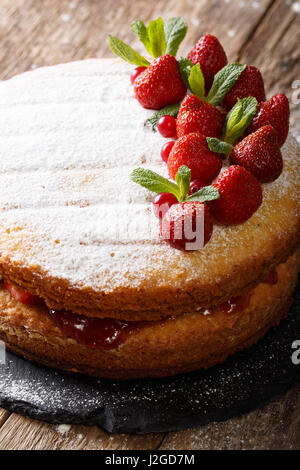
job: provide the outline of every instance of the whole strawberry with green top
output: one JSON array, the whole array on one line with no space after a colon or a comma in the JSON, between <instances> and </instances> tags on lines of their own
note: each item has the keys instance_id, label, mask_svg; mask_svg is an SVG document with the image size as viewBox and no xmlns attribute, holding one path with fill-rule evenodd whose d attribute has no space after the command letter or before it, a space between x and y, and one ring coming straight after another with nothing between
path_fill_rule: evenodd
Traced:
<instances>
[{"instance_id":1,"label":"whole strawberry with green top","mask_svg":"<svg viewBox=\"0 0 300 470\"><path fill-rule=\"evenodd\" d=\"M254 117L251 124L247 130L248 134L254 132L263 126L270 124L275 130L277 134L279 148L283 145L287 137L289 129L289 118L290 114L289 103L287 97L283 94L278 94L273 96L268 100L259 103L257 113Z\"/></svg>"},{"instance_id":2,"label":"whole strawberry with green top","mask_svg":"<svg viewBox=\"0 0 300 470\"><path fill-rule=\"evenodd\" d=\"M151 63L122 41L115 37L109 36L109 45L112 51L118 56L127 61L140 67L146 67L146 69L137 75L133 82L136 97L140 104L144 107L158 110L167 106L175 104L182 100L186 92L186 86L181 76L178 62L175 57L179 46L185 35L187 30L186 22L181 18L171 18L165 24L160 17L156 20L151 21L147 27L142 21L136 21L131 24L131 29L138 37L144 45L147 51L154 59Z\"/></svg>"},{"instance_id":3,"label":"whole strawberry with green top","mask_svg":"<svg viewBox=\"0 0 300 470\"><path fill-rule=\"evenodd\" d=\"M283 168L283 161L278 141L277 133L271 125L266 125L246 137L233 148L229 156L229 160L231 164L237 164L242 166L252 173L260 182L265 183L275 181L280 175Z\"/></svg>"},{"instance_id":4,"label":"whole strawberry with green top","mask_svg":"<svg viewBox=\"0 0 300 470\"><path fill-rule=\"evenodd\" d=\"M264 101L266 97L265 92L263 79L260 71L255 66L247 65L232 88L227 92L223 102L224 107L229 110L234 106L238 98L242 99L250 96L255 97L258 102Z\"/></svg>"},{"instance_id":5,"label":"whole strawberry with green top","mask_svg":"<svg viewBox=\"0 0 300 470\"><path fill-rule=\"evenodd\" d=\"M142 168L138 168L133 171L130 179L153 192L160 193L153 199L155 215L161 218L161 238L174 248L181 250L192 251L202 249L210 239L213 231L213 222L207 202L214 200L219 198L219 192L214 186L206 186L202 187L197 191L190 194L191 170L183 164L176 173L175 178L175 182L169 180L150 170Z\"/></svg>"},{"instance_id":6,"label":"whole strawberry with green top","mask_svg":"<svg viewBox=\"0 0 300 470\"><path fill-rule=\"evenodd\" d=\"M179 72L178 63L174 56L166 54L152 61L148 68L138 76L134 82L134 90L136 98L143 107L153 109L161 109L168 105L176 103L182 100L186 93L186 89Z\"/></svg>"},{"instance_id":7,"label":"whole strawberry with green top","mask_svg":"<svg viewBox=\"0 0 300 470\"><path fill-rule=\"evenodd\" d=\"M219 199L208 202L212 215L216 221L223 225L241 224L250 218L262 203L262 190L260 185L256 178L251 173L241 166L233 165L225 169L212 185L218 190L220 195Z\"/></svg>"},{"instance_id":8,"label":"whole strawberry with green top","mask_svg":"<svg viewBox=\"0 0 300 470\"><path fill-rule=\"evenodd\" d=\"M182 102L181 106L180 106L176 122L176 129L178 138L193 132L198 132L205 136L215 137L219 137L221 133L225 118L225 113L216 107L194 95L187 95Z\"/></svg>"},{"instance_id":9,"label":"whole strawberry with green top","mask_svg":"<svg viewBox=\"0 0 300 470\"><path fill-rule=\"evenodd\" d=\"M213 179L216 178L220 171L222 166L222 162L220 156L209 149L206 137L198 133L191 133L178 139L175 143L169 155L167 164L170 177L175 178L176 173L183 164L190 168L192 180L197 179L203 180L206 184L210 184Z\"/></svg>"},{"instance_id":10,"label":"whole strawberry with green top","mask_svg":"<svg viewBox=\"0 0 300 470\"><path fill-rule=\"evenodd\" d=\"M239 138L251 127L252 119L256 115L258 106L257 101L254 97L248 97L238 101L226 117L223 133L223 141L216 138L207 138L208 146L211 151L228 155L230 163L242 166L250 172L262 183L266 183L271 182L278 178L282 171L283 167L283 161L278 142L277 131L270 125L262 126L256 131L250 134L238 143Z\"/></svg>"},{"instance_id":11,"label":"whole strawberry with green top","mask_svg":"<svg viewBox=\"0 0 300 470\"><path fill-rule=\"evenodd\" d=\"M190 61L195 65L199 62L205 81L205 90L206 94L207 94L213 82L215 76L227 63L227 57L225 52L220 42L215 36L210 34L206 34L200 38L196 44L187 56Z\"/></svg>"},{"instance_id":12,"label":"whole strawberry with green top","mask_svg":"<svg viewBox=\"0 0 300 470\"><path fill-rule=\"evenodd\" d=\"M178 137L186 135L192 132L198 132L207 137L220 137L226 114L218 107L224 98L226 93L232 88L245 68L246 67L238 63L228 64L215 75L213 84L207 97L205 94L205 78L199 63L190 69L188 80L189 87L193 94L185 97L179 109L176 124L176 128Z\"/></svg>"}]
</instances>

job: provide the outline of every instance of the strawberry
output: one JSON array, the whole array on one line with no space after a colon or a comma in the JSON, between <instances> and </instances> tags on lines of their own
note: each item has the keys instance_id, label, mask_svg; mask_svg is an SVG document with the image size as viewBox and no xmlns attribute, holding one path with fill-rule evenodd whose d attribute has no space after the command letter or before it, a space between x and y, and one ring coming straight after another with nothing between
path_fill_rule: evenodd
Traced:
<instances>
[{"instance_id":1,"label":"strawberry","mask_svg":"<svg viewBox=\"0 0 300 470\"><path fill-rule=\"evenodd\" d=\"M8 280L4 279L4 284L6 288L15 299L20 302L24 304L36 305L41 303L42 299L41 298L22 289L10 283Z\"/></svg>"},{"instance_id":2,"label":"strawberry","mask_svg":"<svg viewBox=\"0 0 300 470\"><path fill-rule=\"evenodd\" d=\"M227 64L227 59L226 54L222 46L217 38L213 35L207 34L200 38L199 40L192 50L189 52L188 57L194 65L199 63L205 80L205 90L207 94L213 82L214 75Z\"/></svg>"},{"instance_id":3,"label":"strawberry","mask_svg":"<svg viewBox=\"0 0 300 470\"><path fill-rule=\"evenodd\" d=\"M198 132L209 137L219 137L221 133L225 118L225 114L221 112L218 108L194 95L187 95L180 106L176 122L176 127L178 138L192 132Z\"/></svg>"},{"instance_id":4,"label":"strawberry","mask_svg":"<svg viewBox=\"0 0 300 470\"><path fill-rule=\"evenodd\" d=\"M180 74L177 60L172 56L167 54L152 61L148 68L137 77L134 82L134 91L137 99L143 107L153 109L160 109L168 105L174 104L182 100L186 92L186 88Z\"/></svg>"},{"instance_id":5,"label":"strawberry","mask_svg":"<svg viewBox=\"0 0 300 470\"><path fill-rule=\"evenodd\" d=\"M277 133L278 139L278 144L280 148L283 145L287 137L289 129L289 117L290 113L289 104L288 100L286 96L282 94L277 94L272 97L267 101L262 102L258 104L258 110L252 121L252 122L247 130L248 134L254 132L263 126L268 124L272 125Z\"/></svg>"},{"instance_id":6,"label":"strawberry","mask_svg":"<svg viewBox=\"0 0 300 470\"><path fill-rule=\"evenodd\" d=\"M213 221L208 207L205 203L201 203L197 201L185 202L172 205L163 217L161 227L161 237L174 248L182 250L200 250L210 240L213 230Z\"/></svg>"},{"instance_id":7,"label":"strawberry","mask_svg":"<svg viewBox=\"0 0 300 470\"><path fill-rule=\"evenodd\" d=\"M235 104L238 98L244 98L250 96L252 96L256 98L258 102L264 101L266 97L265 95L264 84L262 76L260 72L257 68L253 66L247 65L245 69L241 74L234 85L226 95L224 99L223 104L228 110L232 108Z\"/></svg>"},{"instance_id":8,"label":"strawberry","mask_svg":"<svg viewBox=\"0 0 300 470\"><path fill-rule=\"evenodd\" d=\"M262 203L262 190L260 185L256 178L251 173L241 166L233 165L224 170L213 184L218 190L221 198L208 202L212 214L216 221L223 225L240 224L249 219Z\"/></svg>"},{"instance_id":9,"label":"strawberry","mask_svg":"<svg viewBox=\"0 0 300 470\"><path fill-rule=\"evenodd\" d=\"M242 166L252 173L260 182L264 183L271 182L278 178L282 171L283 165L282 157L278 143L277 133L271 125L267 125L260 128L256 131L245 138L235 146L230 154L229 159L231 164L237 164Z\"/></svg>"},{"instance_id":10,"label":"strawberry","mask_svg":"<svg viewBox=\"0 0 300 470\"><path fill-rule=\"evenodd\" d=\"M174 178L178 170L182 165L186 165L191 171L191 179L201 179L208 185L219 173L222 166L222 162L219 155L209 150L205 136L198 133L191 133L178 139L175 143L169 155L167 164L170 177Z\"/></svg>"}]
</instances>

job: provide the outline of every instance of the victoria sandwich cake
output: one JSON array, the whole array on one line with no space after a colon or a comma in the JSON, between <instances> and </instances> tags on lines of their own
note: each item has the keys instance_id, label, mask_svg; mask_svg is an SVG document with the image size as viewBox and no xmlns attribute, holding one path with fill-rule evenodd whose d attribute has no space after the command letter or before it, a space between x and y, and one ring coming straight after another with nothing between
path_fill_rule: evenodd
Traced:
<instances>
[{"instance_id":1,"label":"victoria sandwich cake","mask_svg":"<svg viewBox=\"0 0 300 470\"><path fill-rule=\"evenodd\" d=\"M288 133L289 107L286 97L282 93L266 99L262 75L255 66L236 63L228 64L226 55L217 38L208 34L201 38L186 58L175 58L179 44L186 32L186 22L180 18L172 18L165 23L159 18L146 26L140 20L131 25L132 31L142 40L151 59L147 59L113 36L109 36L109 45L118 58L88 60L38 69L0 83L0 199L1 213L0 236L0 337L8 349L30 360L64 370L109 378L161 377L213 366L238 351L254 344L289 312L299 268L299 146Z\"/></svg>"}]
</instances>

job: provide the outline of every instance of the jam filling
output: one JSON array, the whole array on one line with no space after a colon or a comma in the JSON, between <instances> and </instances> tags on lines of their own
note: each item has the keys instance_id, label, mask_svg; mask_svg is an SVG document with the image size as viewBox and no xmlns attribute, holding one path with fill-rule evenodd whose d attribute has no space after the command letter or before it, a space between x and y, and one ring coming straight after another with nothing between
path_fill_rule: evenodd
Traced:
<instances>
[{"instance_id":1,"label":"jam filling","mask_svg":"<svg viewBox=\"0 0 300 470\"><path fill-rule=\"evenodd\" d=\"M92 349L114 349L122 343L130 332L145 325L153 324L158 322L151 322L139 321L131 322L108 318L101 319L92 317L87 317L62 310L49 309L49 314L59 328L66 336L74 339L80 344L82 344ZM234 297L217 307L213 307L209 309L200 309L199 312L204 314L213 313L219 309L228 314L234 314L240 312L249 306L252 293L242 296ZM25 304L33 305L44 304L44 302L41 298L30 293L12 284L8 281L4 279L4 284L7 289L15 299ZM266 281L270 284L276 284L278 278L276 270L273 270Z\"/></svg>"},{"instance_id":2,"label":"jam filling","mask_svg":"<svg viewBox=\"0 0 300 470\"><path fill-rule=\"evenodd\" d=\"M278 283L278 274L276 269L275 269L270 272L268 277L264 282L271 285L274 285Z\"/></svg>"},{"instance_id":3,"label":"jam filling","mask_svg":"<svg viewBox=\"0 0 300 470\"><path fill-rule=\"evenodd\" d=\"M246 295L235 297L233 297L229 300L218 306L216 306L206 309L202 308L198 311L201 313L205 315L212 314L218 310L220 310L225 313L228 314L234 314L240 312L249 306L251 297L251 293Z\"/></svg>"},{"instance_id":4,"label":"jam filling","mask_svg":"<svg viewBox=\"0 0 300 470\"><path fill-rule=\"evenodd\" d=\"M233 297L225 303L221 304L219 308L225 313L230 314L234 314L241 311L245 309L249 306L251 297L251 293L246 295L235 297Z\"/></svg>"},{"instance_id":5,"label":"jam filling","mask_svg":"<svg viewBox=\"0 0 300 470\"><path fill-rule=\"evenodd\" d=\"M49 311L50 315L54 320L59 328L63 332L69 337L73 338L80 344L82 344L92 349L113 349L123 342L128 333L139 326L139 322L126 322L109 318L100 319L87 317L71 313L61 310L50 309Z\"/></svg>"}]
</instances>

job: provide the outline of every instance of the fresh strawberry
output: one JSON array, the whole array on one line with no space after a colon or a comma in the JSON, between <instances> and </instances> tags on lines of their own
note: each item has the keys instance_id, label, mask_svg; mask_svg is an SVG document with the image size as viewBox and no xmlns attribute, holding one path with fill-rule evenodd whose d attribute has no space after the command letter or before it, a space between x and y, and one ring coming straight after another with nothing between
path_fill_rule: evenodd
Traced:
<instances>
[{"instance_id":1,"label":"fresh strawberry","mask_svg":"<svg viewBox=\"0 0 300 470\"><path fill-rule=\"evenodd\" d=\"M192 50L189 52L188 57L194 65L199 63L205 80L205 90L207 94L212 84L215 74L227 64L227 59L226 54L222 46L217 38L213 35L207 34L200 38L199 40Z\"/></svg>"},{"instance_id":2,"label":"fresh strawberry","mask_svg":"<svg viewBox=\"0 0 300 470\"><path fill-rule=\"evenodd\" d=\"M176 122L177 135L180 137L188 134L192 132L198 132L208 137L219 137L221 133L225 118L225 114L221 112L218 108L209 103L204 101L196 96L192 95L187 95L183 101L180 107Z\"/></svg>"},{"instance_id":3,"label":"fresh strawberry","mask_svg":"<svg viewBox=\"0 0 300 470\"><path fill-rule=\"evenodd\" d=\"M182 100L186 92L186 88L179 72L178 63L175 57L167 54L152 61L148 68L137 77L134 82L134 89L136 97L139 102L143 107L153 109L160 109L165 107L165 106L177 103Z\"/></svg>"},{"instance_id":4,"label":"fresh strawberry","mask_svg":"<svg viewBox=\"0 0 300 470\"><path fill-rule=\"evenodd\" d=\"M258 130L246 137L239 143L235 146L230 154L229 159L231 164L237 164L242 166L252 173L260 182L264 183L271 182L278 178L282 171L283 165L282 157L278 143L277 133L271 125L267 125L258 129Z\"/></svg>"},{"instance_id":5,"label":"fresh strawberry","mask_svg":"<svg viewBox=\"0 0 300 470\"><path fill-rule=\"evenodd\" d=\"M252 96L256 98L258 102L264 101L266 97L265 95L264 84L262 76L260 72L255 66L247 65L245 69L241 74L234 85L226 95L224 99L223 104L228 110L232 108L235 104L238 98L244 98L250 96Z\"/></svg>"},{"instance_id":6,"label":"fresh strawberry","mask_svg":"<svg viewBox=\"0 0 300 470\"><path fill-rule=\"evenodd\" d=\"M247 134L254 132L263 126L271 124L277 133L279 148L283 145L287 137L289 129L289 119L290 113L289 104L288 100L286 96L282 94L277 94L272 97L268 100L258 104L258 110L252 121L252 122L247 130Z\"/></svg>"},{"instance_id":7,"label":"fresh strawberry","mask_svg":"<svg viewBox=\"0 0 300 470\"><path fill-rule=\"evenodd\" d=\"M222 166L222 162L219 155L209 150L205 136L198 133L192 133L178 139L175 143L168 158L168 168L170 177L174 178L178 170L182 165L186 165L191 171L191 180L200 179L204 181L208 184L219 174Z\"/></svg>"},{"instance_id":8,"label":"fresh strawberry","mask_svg":"<svg viewBox=\"0 0 300 470\"><path fill-rule=\"evenodd\" d=\"M161 237L174 248L182 250L198 250L203 248L206 243L210 240L213 230L213 221L208 207L205 203L201 203L197 201L188 202L188 201L172 205L163 217L161 227Z\"/></svg>"},{"instance_id":9,"label":"fresh strawberry","mask_svg":"<svg viewBox=\"0 0 300 470\"><path fill-rule=\"evenodd\" d=\"M262 190L260 185L256 178L251 173L241 166L233 165L224 170L213 184L219 191L220 195L219 199L212 201L208 203L212 214L216 221L223 225L240 224L249 219L262 203Z\"/></svg>"},{"instance_id":10,"label":"fresh strawberry","mask_svg":"<svg viewBox=\"0 0 300 470\"><path fill-rule=\"evenodd\" d=\"M8 280L4 279L4 284L6 288L15 299L20 302L24 304L36 305L41 303L42 299L41 298L22 289L10 283Z\"/></svg>"}]
</instances>

